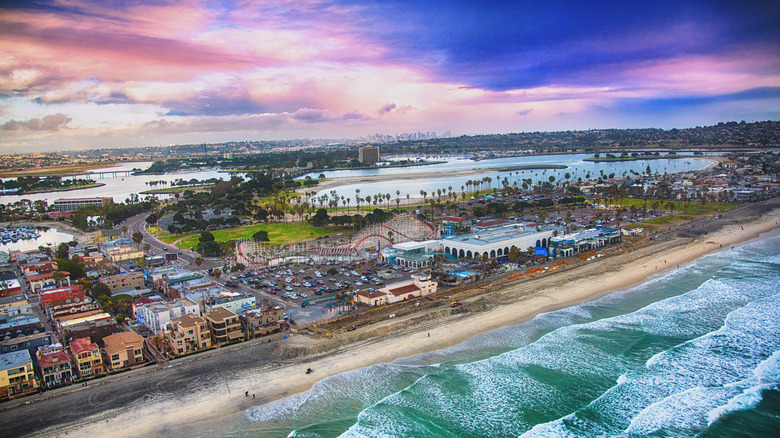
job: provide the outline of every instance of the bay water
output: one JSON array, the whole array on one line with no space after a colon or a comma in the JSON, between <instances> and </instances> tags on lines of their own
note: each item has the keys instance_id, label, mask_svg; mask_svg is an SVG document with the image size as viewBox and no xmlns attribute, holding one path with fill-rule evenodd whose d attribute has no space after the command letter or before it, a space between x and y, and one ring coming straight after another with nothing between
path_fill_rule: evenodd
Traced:
<instances>
[{"instance_id":1,"label":"bay water","mask_svg":"<svg viewBox=\"0 0 780 438\"><path fill-rule=\"evenodd\" d=\"M780 426L780 239L775 236L709 255L650 279L641 285L561 310L540 314L531 320L478 335L457 346L348 372L320 380L311 390L247 410L241 420L219 434L232 437L601 437L690 437L777 436Z\"/></svg>"}]
</instances>

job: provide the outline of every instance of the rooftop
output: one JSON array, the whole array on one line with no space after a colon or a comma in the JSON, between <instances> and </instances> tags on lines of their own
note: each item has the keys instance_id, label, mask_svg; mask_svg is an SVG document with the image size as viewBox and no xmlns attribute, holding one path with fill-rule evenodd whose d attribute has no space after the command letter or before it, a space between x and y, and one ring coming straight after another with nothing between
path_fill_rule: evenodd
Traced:
<instances>
[{"instance_id":1,"label":"rooftop","mask_svg":"<svg viewBox=\"0 0 780 438\"><path fill-rule=\"evenodd\" d=\"M139 348L143 343L143 337L137 333L132 331L126 331L117 333L104 337L103 340L105 347L106 353L110 354L117 351L122 351L128 349L128 347L135 348Z\"/></svg>"},{"instance_id":2,"label":"rooftop","mask_svg":"<svg viewBox=\"0 0 780 438\"><path fill-rule=\"evenodd\" d=\"M212 310L203 316L215 322L223 321L226 319L233 318L237 316L234 312L222 307L217 307Z\"/></svg>"},{"instance_id":3,"label":"rooftop","mask_svg":"<svg viewBox=\"0 0 780 438\"><path fill-rule=\"evenodd\" d=\"M13 368L23 367L27 364L32 362L32 360L28 350L24 349L19 351L11 352L0 355L0 370L4 371Z\"/></svg>"},{"instance_id":4,"label":"rooftop","mask_svg":"<svg viewBox=\"0 0 780 438\"><path fill-rule=\"evenodd\" d=\"M546 225L541 225L537 227L524 226L523 224L511 224L487 229L474 233L457 236L450 238L444 239L443 244L450 241L465 242L475 245L487 245L522 237L531 236L542 231L549 231L557 229L557 227Z\"/></svg>"},{"instance_id":5,"label":"rooftop","mask_svg":"<svg viewBox=\"0 0 780 438\"><path fill-rule=\"evenodd\" d=\"M85 351L89 351L98 349L97 343L91 343L88 337L78 338L70 342L70 346L72 351L77 354Z\"/></svg>"}]
</instances>

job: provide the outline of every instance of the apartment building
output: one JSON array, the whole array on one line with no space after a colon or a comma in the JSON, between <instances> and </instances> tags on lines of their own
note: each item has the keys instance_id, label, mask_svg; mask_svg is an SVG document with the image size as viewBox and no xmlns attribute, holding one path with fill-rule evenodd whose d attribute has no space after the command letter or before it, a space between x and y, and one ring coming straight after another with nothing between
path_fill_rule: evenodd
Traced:
<instances>
[{"instance_id":1,"label":"apartment building","mask_svg":"<svg viewBox=\"0 0 780 438\"><path fill-rule=\"evenodd\" d=\"M244 339L238 315L228 309L219 307L212 310L204 315L210 330L213 344L222 344L234 341Z\"/></svg>"},{"instance_id":2,"label":"apartment building","mask_svg":"<svg viewBox=\"0 0 780 438\"><path fill-rule=\"evenodd\" d=\"M176 355L185 354L194 351L210 348L212 344L211 334L207 320L202 317L191 314L186 314L178 318L172 319L167 326L166 333L168 337L170 348Z\"/></svg>"}]
</instances>

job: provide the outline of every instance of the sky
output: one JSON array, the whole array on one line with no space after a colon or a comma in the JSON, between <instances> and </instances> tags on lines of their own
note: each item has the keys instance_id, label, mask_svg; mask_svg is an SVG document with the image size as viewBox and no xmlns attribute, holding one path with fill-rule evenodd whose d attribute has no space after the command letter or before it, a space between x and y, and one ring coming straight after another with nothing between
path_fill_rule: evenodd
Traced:
<instances>
[{"instance_id":1,"label":"sky","mask_svg":"<svg viewBox=\"0 0 780 438\"><path fill-rule=\"evenodd\" d=\"M729 121L780 120L780 1L584 1L272 0L259 1L133 0L7 0L0 3L0 153L30 152L253 140L321 138L344 139L422 131L457 135L612 128L683 128Z\"/></svg>"}]
</instances>

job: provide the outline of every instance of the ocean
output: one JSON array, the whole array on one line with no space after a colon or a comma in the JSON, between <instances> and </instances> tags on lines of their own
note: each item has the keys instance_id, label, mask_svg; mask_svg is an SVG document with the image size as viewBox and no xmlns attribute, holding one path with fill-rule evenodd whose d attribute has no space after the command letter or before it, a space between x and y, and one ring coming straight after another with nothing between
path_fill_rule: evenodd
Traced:
<instances>
[{"instance_id":1,"label":"ocean","mask_svg":"<svg viewBox=\"0 0 780 438\"><path fill-rule=\"evenodd\" d=\"M780 237L771 237L702 258L651 279L642 284L580 305L538 315L531 320L478 335L459 345L447 349L359 369L321 380L310 391L246 410L242 419L223 433L229 437L635 437L746 437L779 436L780 424Z\"/></svg>"}]
</instances>

